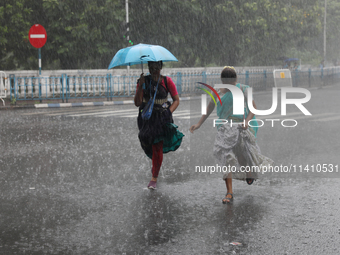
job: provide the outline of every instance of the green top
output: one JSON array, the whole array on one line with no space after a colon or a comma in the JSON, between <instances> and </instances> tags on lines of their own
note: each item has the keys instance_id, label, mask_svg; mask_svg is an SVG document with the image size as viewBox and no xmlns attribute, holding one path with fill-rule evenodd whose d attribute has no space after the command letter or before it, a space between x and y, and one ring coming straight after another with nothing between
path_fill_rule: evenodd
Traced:
<instances>
[{"instance_id":1,"label":"green top","mask_svg":"<svg viewBox=\"0 0 340 255\"><path fill-rule=\"evenodd\" d=\"M233 96L231 92L227 92L227 93L223 95L221 99L222 103L222 106L219 101L217 104L217 114L220 120L221 119L226 119L235 118L239 119L239 122L243 122L243 115L233 115ZM248 118L247 117L250 111L249 110L247 100L246 89L250 87L249 86L238 83L235 85L243 92L245 100L244 107L244 118ZM258 129L258 124L254 116L249 126L250 129L251 127L254 131L255 138L256 137ZM221 125L223 124L217 124L217 130Z\"/></svg>"}]
</instances>

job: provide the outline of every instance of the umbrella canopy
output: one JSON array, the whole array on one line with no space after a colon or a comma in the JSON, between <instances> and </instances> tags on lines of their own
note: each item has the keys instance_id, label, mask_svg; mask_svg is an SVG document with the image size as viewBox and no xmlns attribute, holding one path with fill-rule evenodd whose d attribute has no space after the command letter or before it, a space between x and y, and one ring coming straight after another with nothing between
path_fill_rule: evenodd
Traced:
<instances>
[{"instance_id":1,"label":"umbrella canopy","mask_svg":"<svg viewBox=\"0 0 340 255\"><path fill-rule=\"evenodd\" d=\"M119 50L113 58L108 68L109 69L118 66L129 66L133 65L146 63L149 61L161 61L165 62L172 61L178 61L176 57L169 51L165 48L161 46L155 45L141 44L137 44L139 45L132 46Z\"/></svg>"}]
</instances>

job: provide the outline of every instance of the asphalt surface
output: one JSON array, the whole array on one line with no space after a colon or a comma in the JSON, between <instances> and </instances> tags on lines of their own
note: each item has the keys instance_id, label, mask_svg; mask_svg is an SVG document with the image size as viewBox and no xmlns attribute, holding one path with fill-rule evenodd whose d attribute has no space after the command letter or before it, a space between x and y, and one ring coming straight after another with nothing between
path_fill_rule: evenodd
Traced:
<instances>
[{"instance_id":1,"label":"asphalt surface","mask_svg":"<svg viewBox=\"0 0 340 255\"><path fill-rule=\"evenodd\" d=\"M213 116L198 130L193 134L188 131L189 127L197 122L200 109L200 100L182 102L173 119L185 135L180 150L165 155L156 191L145 189L151 177L151 161L144 155L137 138L136 109L133 105L122 105L102 107L79 107L60 109L28 109L0 111L0 126L0 254L339 254L340 220L338 216L340 205L339 174L335 171L335 166L339 165L340 139L338 128L340 123L339 96L340 86L311 90L312 98L305 106L313 116L304 116L295 106L287 107L288 116L280 116L280 106L272 117L279 119L295 119L299 124L293 128L286 128L276 121L273 128L269 122L259 129L258 142L263 154L273 159L277 166L295 167L296 171L264 174L251 186L241 181L233 181L234 201L227 205L220 203L226 192L221 173L195 173L195 165L215 165L212 150L216 129L212 127ZM269 108L271 104L271 93L261 93L254 98L259 109ZM317 169L326 163L327 172L318 174ZM330 173L330 163L334 168Z\"/></svg>"}]
</instances>

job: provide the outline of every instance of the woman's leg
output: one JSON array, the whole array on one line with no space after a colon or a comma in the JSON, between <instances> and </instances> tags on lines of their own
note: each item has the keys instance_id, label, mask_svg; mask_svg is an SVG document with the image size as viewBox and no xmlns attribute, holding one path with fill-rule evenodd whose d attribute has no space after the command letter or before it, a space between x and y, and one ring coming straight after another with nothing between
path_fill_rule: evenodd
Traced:
<instances>
[{"instance_id":1,"label":"woman's leg","mask_svg":"<svg viewBox=\"0 0 340 255\"><path fill-rule=\"evenodd\" d=\"M152 177L151 181L157 181L158 175L162 164L163 156L163 141L160 142L152 145Z\"/></svg>"},{"instance_id":2,"label":"woman's leg","mask_svg":"<svg viewBox=\"0 0 340 255\"><path fill-rule=\"evenodd\" d=\"M227 189L227 193L226 197L221 201L224 203L229 203L233 197L232 184L232 173L230 173L227 175L227 179L226 177L225 181Z\"/></svg>"},{"instance_id":3,"label":"woman's leg","mask_svg":"<svg viewBox=\"0 0 340 255\"><path fill-rule=\"evenodd\" d=\"M227 189L227 192L233 194L232 187L232 173L229 173L227 179L225 180Z\"/></svg>"}]
</instances>

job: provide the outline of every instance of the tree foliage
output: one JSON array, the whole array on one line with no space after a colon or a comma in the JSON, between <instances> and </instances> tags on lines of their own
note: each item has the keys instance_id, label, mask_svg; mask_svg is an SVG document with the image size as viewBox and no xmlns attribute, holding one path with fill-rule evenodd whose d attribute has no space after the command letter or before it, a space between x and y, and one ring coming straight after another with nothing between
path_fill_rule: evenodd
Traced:
<instances>
[{"instance_id":1,"label":"tree foliage","mask_svg":"<svg viewBox=\"0 0 340 255\"><path fill-rule=\"evenodd\" d=\"M30 26L30 22L29 20L32 15L32 9L26 7L25 0L19 0L15 1L9 0L1 0L0 9L0 69L16 69L23 66L20 62L25 61L26 62L30 60L29 55L25 55L30 49L28 42L28 33Z\"/></svg>"},{"instance_id":2,"label":"tree foliage","mask_svg":"<svg viewBox=\"0 0 340 255\"><path fill-rule=\"evenodd\" d=\"M328 1L327 12L327 37L326 44L328 45L326 53L326 59L331 60L335 63L337 60L339 63L340 57L339 39L340 37L340 26L339 28L340 20L340 2L336 0L330 0L332 1Z\"/></svg>"},{"instance_id":3,"label":"tree foliage","mask_svg":"<svg viewBox=\"0 0 340 255\"><path fill-rule=\"evenodd\" d=\"M261 0L254 1L240 0L129 0L130 37L134 44L143 43L158 44L167 48L179 59L179 63L170 63L166 65L185 67L216 65L271 65L277 63L278 57L283 56L293 48L313 51L318 42L312 46L311 42L319 40L322 29L322 7L318 0L287 0L283 1ZM37 50L31 46L28 40L28 31L33 24L40 24L44 26L48 36L46 45L42 49L43 69L57 69L106 68L117 51L129 44L123 36L125 31L125 0L0 0L0 69L37 69ZM335 32L339 33L336 25L340 16L338 2L331 0L336 8L332 10L333 20L330 25Z\"/></svg>"}]
</instances>

